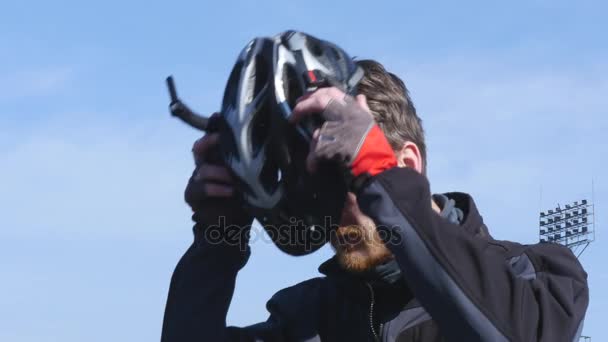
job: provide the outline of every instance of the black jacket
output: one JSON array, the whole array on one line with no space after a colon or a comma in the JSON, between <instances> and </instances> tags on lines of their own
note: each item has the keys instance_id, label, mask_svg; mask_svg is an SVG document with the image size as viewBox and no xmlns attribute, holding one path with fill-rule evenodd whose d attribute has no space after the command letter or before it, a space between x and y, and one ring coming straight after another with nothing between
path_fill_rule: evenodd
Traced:
<instances>
[{"instance_id":1,"label":"black jacket","mask_svg":"<svg viewBox=\"0 0 608 342\"><path fill-rule=\"evenodd\" d=\"M429 186L425 177L408 168L393 168L374 177L357 195L360 209L372 218L385 237L390 237L386 244L396 259L385 266L390 270L384 275L355 276L341 270L334 261L326 262L320 269L326 276L309 280L276 293L267 304L270 315L267 321L247 327L226 327L225 319L233 292L237 272L246 262L249 253L240 251L238 246L225 246L207 243L199 234L177 266L172 278L165 313L162 336L162 342L191 341L375 341L436 341L578 341L588 301L587 275L571 251L559 245L544 243L529 246L490 238L472 199L467 194L455 193L447 194L464 213L460 226L432 211Z\"/></svg>"}]
</instances>

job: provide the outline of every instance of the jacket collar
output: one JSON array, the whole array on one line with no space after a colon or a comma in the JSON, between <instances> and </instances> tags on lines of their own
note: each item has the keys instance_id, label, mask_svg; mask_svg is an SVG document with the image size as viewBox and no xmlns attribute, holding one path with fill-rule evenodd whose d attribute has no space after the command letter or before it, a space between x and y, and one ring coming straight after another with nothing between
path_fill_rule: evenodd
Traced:
<instances>
[{"instance_id":1,"label":"jacket collar","mask_svg":"<svg viewBox=\"0 0 608 342\"><path fill-rule=\"evenodd\" d=\"M473 199L469 194L458 192L451 192L443 194L443 195L453 201L456 208L462 211L462 219L460 222L460 227L473 236L483 238L492 239L486 226L483 221L482 217L478 211L475 203Z\"/></svg>"}]
</instances>

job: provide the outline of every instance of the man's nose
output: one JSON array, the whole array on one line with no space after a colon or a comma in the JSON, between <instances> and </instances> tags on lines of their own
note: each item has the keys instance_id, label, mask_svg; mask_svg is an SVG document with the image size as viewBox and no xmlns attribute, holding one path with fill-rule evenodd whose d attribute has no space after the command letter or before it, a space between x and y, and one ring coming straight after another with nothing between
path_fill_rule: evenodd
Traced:
<instances>
[{"instance_id":1,"label":"man's nose","mask_svg":"<svg viewBox=\"0 0 608 342\"><path fill-rule=\"evenodd\" d=\"M350 192L348 192L345 201L344 210L351 210L355 209L357 205L357 201L356 196L354 193Z\"/></svg>"},{"instance_id":2,"label":"man's nose","mask_svg":"<svg viewBox=\"0 0 608 342\"><path fill-rule=\"evenodd\" d=\"M358 208L355 194L349 192L346 197L341 217L341 225L349 225L356 224L356 215Z\"/></svg>"}]
</instances>

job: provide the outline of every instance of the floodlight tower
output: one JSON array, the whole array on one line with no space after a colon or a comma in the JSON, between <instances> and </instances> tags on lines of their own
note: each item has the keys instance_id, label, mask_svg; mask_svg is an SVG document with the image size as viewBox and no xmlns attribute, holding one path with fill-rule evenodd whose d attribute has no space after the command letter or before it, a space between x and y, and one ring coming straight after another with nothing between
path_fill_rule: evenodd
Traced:
<instances>
[{"instance_id":1,"label":"floodlight tower","mask_svg":"<svg viewBox=\"0 0 608 342\"><path fill-rule=\"evenodd\" d=\"M556 208L541 212L539 216L539 238L540 242L558 243L571 249L578 258L595 238L594 213L594 205L583 198L583 200L567 204L563 208L558 204Z\"/></svg>"}]
</instances>

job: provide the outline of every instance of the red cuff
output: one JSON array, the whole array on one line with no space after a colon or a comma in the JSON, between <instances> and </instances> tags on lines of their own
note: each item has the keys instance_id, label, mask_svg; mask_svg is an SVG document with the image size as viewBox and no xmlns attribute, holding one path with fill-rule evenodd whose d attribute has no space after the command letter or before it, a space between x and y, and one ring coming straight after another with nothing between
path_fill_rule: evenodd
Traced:
<instances>
[{"instance_id":1,"label":"red cuff","mask_svg":"<svg viewBox=\"0 0 608 342\"><path fill-rule=\"evenodd\" d=\"M356 157L351 166L351 172L356 177L365 173L369 174L373 176L393 167L397 166L397 161L394 153L384 134L378 125L374 125L366 137Z\"/></svg>"}]
</instances>

